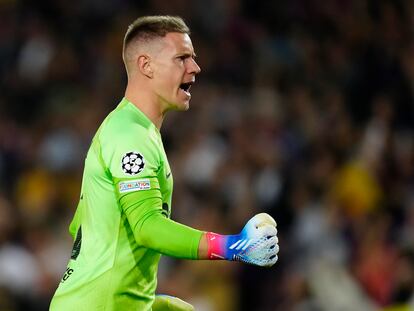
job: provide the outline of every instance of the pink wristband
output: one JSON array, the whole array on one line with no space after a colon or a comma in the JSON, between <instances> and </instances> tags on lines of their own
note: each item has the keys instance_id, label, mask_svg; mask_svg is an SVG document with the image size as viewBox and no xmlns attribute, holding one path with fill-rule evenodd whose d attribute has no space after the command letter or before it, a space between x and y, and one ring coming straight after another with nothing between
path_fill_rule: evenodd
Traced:
<instances>
[{"instance_id":1,"label":"pink wristband","mask_svg":"<svg viewBox=\"0 0 414 311\"><path fill-rule=\"evenodd\" d=\"M224 249L226 240L225 236L211 232L207 232L206 235L207 239L208 251L208 259L213 260L221 260L225 259Z\"/></svg>"}]
</instances>

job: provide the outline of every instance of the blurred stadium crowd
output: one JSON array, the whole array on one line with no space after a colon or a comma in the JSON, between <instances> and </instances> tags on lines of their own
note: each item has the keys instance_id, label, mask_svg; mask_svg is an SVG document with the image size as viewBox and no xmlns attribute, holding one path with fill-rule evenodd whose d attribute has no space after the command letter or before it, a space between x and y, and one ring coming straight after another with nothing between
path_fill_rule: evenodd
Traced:
<instances>
[{"instance_id":1,"label":"blurred stadium crowd","mask_svg":"<svg viewBox=\"0 0 414 311\"><path fill-rule=\"evenodd\" d=\"M170 113L163 126L162 133L175 179L173 219L201 229L230 234L238 232L249 217L258 212L268 212L277 219L280 238L280 260L274 268L263 269L227 262L190 262L164 258L160 267L159 291L179 296L193 303L198 311L329 311L410 310L414 278L414 2L409 0L388 1L380 0L292 0L288 1L224 0L203 1L161 0L129 1L125 0L37 1L1 0L0 5L0 311L47 310L49 301L64 271L72 244L67 229L78 200L84 157L92 136L105 116L122 98L126 82L121 56L122 39L128 25L138 16L149 14L181 15L192 28L192 38L202 71L192 91L191 109L185 113Z\"/></svg>"}]
</instances>

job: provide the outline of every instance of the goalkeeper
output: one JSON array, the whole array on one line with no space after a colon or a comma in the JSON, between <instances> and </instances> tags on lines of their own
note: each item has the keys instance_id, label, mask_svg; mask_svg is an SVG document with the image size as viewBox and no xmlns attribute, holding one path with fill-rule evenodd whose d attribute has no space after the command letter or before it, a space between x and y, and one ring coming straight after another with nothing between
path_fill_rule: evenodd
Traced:
<instances>
[{"instance_id":1,"label":"goalkeeper","mask_svg":"<svg viewBox=\"0 0 414 311\"><path fill-rule=\"evenodd\" d=\"M191 96L190 89L200 69L195 60L195 54L189 35L189 29L181 18L168 16L148 16L139 18L128 28L124 39L123 54L128 80L124 98L102 123L94 137L86 157L79 203L69 229L74 241L72 252L66 271L52 299L50 310L57 311L132 310L136 311L159 310L193 310L192 306L176 298L168 296L156 296L157 270L161 254L184 259L202 259L239 261L260 266L271 266L277 262L278 242L275 221L267 214L256 215L248 222L240 233L235 235L221 235L210 232L203 232L170 220L173 179L159 130L167 111L172 110L184 111L188 109Z\"/></svg>"}]
</instances>

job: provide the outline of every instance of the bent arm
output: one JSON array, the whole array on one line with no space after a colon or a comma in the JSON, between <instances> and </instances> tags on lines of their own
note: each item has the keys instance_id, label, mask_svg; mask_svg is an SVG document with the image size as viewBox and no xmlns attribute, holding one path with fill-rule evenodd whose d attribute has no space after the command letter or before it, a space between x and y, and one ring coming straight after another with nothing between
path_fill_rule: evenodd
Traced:
<instances>
[{"instance_id":1,"label":"bent arm","mask_svg":"<svg viewBox=\"0 0 414 311\"><path fill-rule=\"evenodd\" d=\"M167 218L162 211L162 201L158 190L154 190L145 191L145 195L141 192L132 193L122 197L120 200L120 204L127 217L129 223L134 233L135 239L138 244L166 255L183 259L204 259L199 257L199 247L205 243L199 243L204 234L203 232L184 225Z\"/></svg>"},{"instance_id":2,"label":"bent arm","mask_svg":"<svg viewBox=\"0 0 414 311\"><path fill-rule=\"evenodd\" d=\"M136 192L121 197L120 202L128 220L138 244L166 255L183 259L201 259L238 261L261 266L273 266L278 259L277 253L279 252L276 223L270 215L264 213L258 214L251 218L240 233L236 235L222 235L210 232L203 232L178 223L166 217L163 213L160 192L156 189L145 191L145 195Z\"/></svg>"}]
</instances>

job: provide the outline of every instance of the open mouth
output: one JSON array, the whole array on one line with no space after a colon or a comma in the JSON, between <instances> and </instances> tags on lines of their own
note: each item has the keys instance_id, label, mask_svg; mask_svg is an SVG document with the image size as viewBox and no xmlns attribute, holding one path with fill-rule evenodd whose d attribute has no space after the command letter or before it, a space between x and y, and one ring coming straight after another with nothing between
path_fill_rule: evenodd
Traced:
<instances>
[{"instance_id":1,"label":"open mouth","mask_svg":"<svg viewBox=\"0 0 414 311\"><path fill-rule=\"evenodd\" d=\"M189 93L189 91L191 87L194 82L191 81L191 82L184 83L180 84L180 89L181 89L186 92Z\"/></svg>"}]
</instances>

